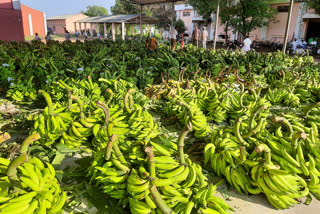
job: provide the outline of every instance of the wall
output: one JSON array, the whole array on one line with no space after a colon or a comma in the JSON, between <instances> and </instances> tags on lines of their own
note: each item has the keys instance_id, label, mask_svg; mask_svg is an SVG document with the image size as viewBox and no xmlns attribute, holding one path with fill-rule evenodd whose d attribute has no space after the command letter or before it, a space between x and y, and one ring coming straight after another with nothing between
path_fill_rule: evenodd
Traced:
<instances>
[{"instance_id":1,"label":"wall","mask_svg":"<svg viewBox=\"0 0 320 214\"><path fill-rule=\"evenodd\" d=\"M13 7L12 0L1 0L0 4L0 8L3 9L13 9Z\"/></svg>"},{"instance_id":2,"label":"wall","mask_svg":"<svg viewBox=\"0 0 320 214\"><path fill-rule=\"evenodd\" d=\"M283 42L284 38L285 31L288 15L289 14L285 12L283 13L278 13L276 17L279 22L275 23L270 22L268 26L267 34L267 38L265 38L269 41L278 41ZM299 8L300 3L294 3L293 8L291 21L290 26L288 41L290 42L293 37L295 31ZM287 6L290 4L275 4L271 6L277 9L277 6Z\"/></svg>"},{"instance_id":3,"label":"wall","mask_svg":"<svg viewBox=\"0 0 320 214\"><path fill-rule=\"evenodd\" d=\"M83 14L76 14L72 16L71 16L66 19L66 29L71 33L75 33L75 27L74 23L79 20L87 18L89 16L87 16ZM91 27L90 26L90 24L87 24L87 28ZM77 23L77 30L79 30L79 26ZM82 25L83 27L84 30L84 25Z\"/></svg>"},{"instance_id":4,"label":"wall","mask_svg":"<svg viewBox=\"0 0 320 214\"><path fill-rule=\"evenodd\" d=\"M9 41L24 41L23 25L22 20L22 15L20 10L13 10L11 0L1 0L0 7L0 30L0 40Z\"/></svg>"},{"instance_id":5,"label":"wall","mask_svg":"<svg viewBox=\"0 0 320 214\"><path fill-rule=\"evenodd\" d=\"M182 20L187 28L186 34L187 33L188 33L190 37L192 34L193 28L192 19L194 16L194 10L181 10L177 12L178 14L177 13L178 18ZM185 12L190 12L190 16L183 16L184 11Z\"/></svg>"},{"instance_id":6,"label":"wall","mask_svg":"<svg viewBox=\"0 0 320 214\"><path fill-rule=\"evenodd\" d=\"M43 12L33 9L22 4L21 3L21 8L23 20L23 24L24 34L26 36L34 36L36 32L37 33L41 36L44 37L45 35L45 31L44 16ZM32 24L33 31L33 35L30 34L30 24ZM32 18L32 23L29 23L29 19L28 17L30 13Z\"/></svg>"},{"instance_id":7,"label":"wall","mask_svg":"<svg viewBox=\"0 0 320 214\"><path fill-rule=\"evenodd\" d=\"M64 34L65 32L66 23L65 19L58 19L56 20L47 20L47 26L48 28L52 28L56 33L57 34Z\"/></svg>"}]
</instances>

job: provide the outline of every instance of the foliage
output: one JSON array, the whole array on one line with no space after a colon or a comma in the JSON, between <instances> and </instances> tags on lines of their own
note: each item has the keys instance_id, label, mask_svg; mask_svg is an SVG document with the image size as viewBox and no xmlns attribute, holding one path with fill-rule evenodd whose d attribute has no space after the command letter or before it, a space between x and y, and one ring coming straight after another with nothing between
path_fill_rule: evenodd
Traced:
<instances>
[{"instance_id":1,"label":"foliage","mask_svg":"<svg viewBox=\"0 0 320 214\"><path fill-rule=\"evenodd\" d=\"M320 0L308 0L307 3L307 5L311 8L315 9L316 13L320 14Z\"/></svg>"},{"instance_id":2,"label":"foliage","mask_svg":"<svg viewBox=\"0 0 320 214\"><path fill-rule=\"evenodd\" d=\"M140 12L140 8L138 5L128 2L130 1L125 1L117 0L115 2L115 6L111 7L111 11L113 15L131 14L139 14ZM148 8L143 8L142 14L143 13L144 13L148 15L151 15L150 9L149 11Z\"/></svg>"},{"instance_id":3,"label":"foliage","mask_svg":"<svg viewBox=\"0 0 320 214\"><path fill-rule=\"evenodd\" d=\"M187 26L186 28L184 21L180 19L178 19L174 24L175 27L177 27L177 30L178 34L185 34L183 33L187 30Z\"/></svg>"},{"instance_id":4,"label":"foliage","mask_svg":"<svg viewBox=\"0 0 320 214\"><path fill-rule=\"evenodd\" d=\"M109 15L108 10L105 8L101 6L94 5L90 6L87 6L87 10L83 12L81 12L90 17L101 16Z\"/></svg>"},{"instance_id":5,"label":"foliage","mask_svg":"<svg viewBox=\"0 0 320 214\"><path fill-rule=\"evenodd\" d=\"M241 0L237 1L221 0L220 3L221 11L220 13L221 23L226 25L225 29L227 32L229 24L235 31L239 31L244 37L254 30L268 25L268 22L275 22L276 10L263 0ZM207 20L209 19L211 14L216 11L217 0L205 0L203 1L189 0L189 2L198 12L201 15Z\"/></svg>"}]
</instances>

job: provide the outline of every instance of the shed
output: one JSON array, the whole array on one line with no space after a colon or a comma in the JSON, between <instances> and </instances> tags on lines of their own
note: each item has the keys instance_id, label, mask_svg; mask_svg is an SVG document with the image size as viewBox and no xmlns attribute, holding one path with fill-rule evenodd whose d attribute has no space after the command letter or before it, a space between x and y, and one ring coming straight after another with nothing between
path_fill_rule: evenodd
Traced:
<instances>
[{"instance_id":1,"label":"shed","mask_svg":"<svg viewBox=\"0 0 320 214\"><path fill-rule=\"evenodd\" d=\"M124 41L125 37L125 24L140 24L140 29L142 33L142 24L156 24L157 20L151 17L144 14L128 14L126 15L111 15L94 17L90 17L76 21L75 24L76 27L76 23L79 23L80 31L82 30L81 28L81 24L84 23L85 29L87 29L86 27L87 23L90 23L90 27L91 29L93 24L104 24L104 29L106 33L106 25L111 23L112 27L112 37L114 41L115 39L115 24L121 24L122 26L122 38Z\"/></svg>"}]
</instances>

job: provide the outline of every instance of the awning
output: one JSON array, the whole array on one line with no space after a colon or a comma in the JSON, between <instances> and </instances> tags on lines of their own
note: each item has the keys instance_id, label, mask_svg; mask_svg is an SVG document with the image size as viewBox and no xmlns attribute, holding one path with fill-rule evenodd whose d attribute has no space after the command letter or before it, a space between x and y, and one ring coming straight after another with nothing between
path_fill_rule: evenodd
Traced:
<instances>
[{"instance_id":1,"label":"awning","mask_svg":"<svg viewBox=\"0 0 320 214\"><path fill-rule=\"evenodd\" d=\"M305 19L320 19L320 15L316 14L306 13L308 14L304 14L302 18Z\"/></svg>"},{"instance_id":2,"label":"awning","mask_svg":"<svg viewBox=\"0 0 320 214\"><path fill-rule=\"evenodd\" d=\"M136 24L140 24L140 15L138 14L129 14L127 15L112 15L106 16L90 17L76 21L78 23L117 23ZM154 24L158 23L158 20L149 16L142 14L142 24Z\"/></svg>"},{"instance_id":3,"label":"awning","mask_svg":"<svg viewBox=\"0 0 320 214\"><path fill-rule=\"evenodd\" d=\"M156 4L164 3L179 2L184 2L184 0L129 0L130 1L137 4L141 5ZM126 0L124 0L126 1L128 0Z\"/></svg>"}]
</instances>

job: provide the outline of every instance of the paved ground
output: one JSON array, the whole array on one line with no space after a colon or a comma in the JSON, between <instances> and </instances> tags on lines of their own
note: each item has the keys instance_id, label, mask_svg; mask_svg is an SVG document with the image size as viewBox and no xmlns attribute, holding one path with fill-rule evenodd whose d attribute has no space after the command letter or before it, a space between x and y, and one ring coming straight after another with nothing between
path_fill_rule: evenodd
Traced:
<instances>
[{"instance_id":1,"label":"paved ground","mask_svg":"<svg viewBox=\"0 0 320 214\"><path fill-rule=\"evenodd\" d=\"M234 208L236 214L320 214L320 201L313 199L310 205L299 204L289 209L285 210L277 210L272 207L263 194L247 196L247 195L238 193L234 190L226 190L226 192L230 197L227 203ZM221 194L220 195L222 198Z\"/></svg>"}]
</instances>

